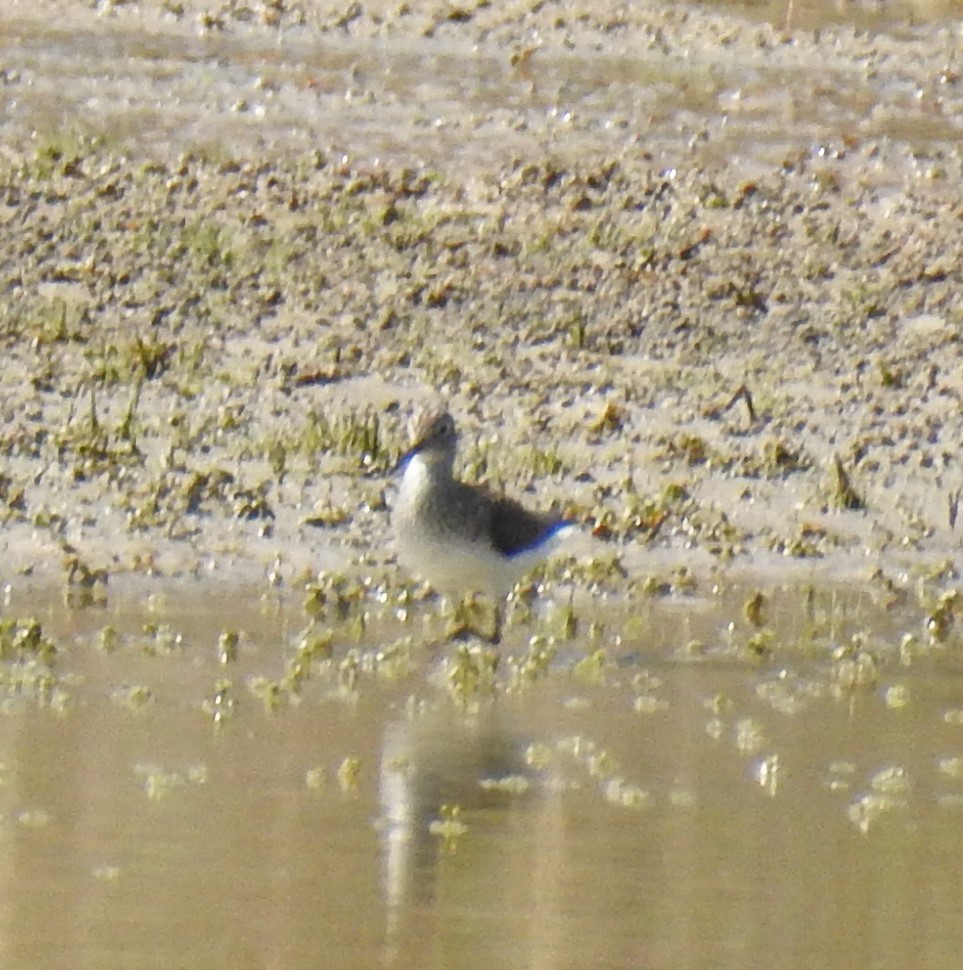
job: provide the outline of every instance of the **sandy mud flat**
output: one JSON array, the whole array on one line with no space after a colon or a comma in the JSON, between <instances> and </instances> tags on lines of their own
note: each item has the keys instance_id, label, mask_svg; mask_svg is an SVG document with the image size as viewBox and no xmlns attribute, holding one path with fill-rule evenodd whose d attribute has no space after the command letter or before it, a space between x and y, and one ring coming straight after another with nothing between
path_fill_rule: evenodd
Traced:
<instances>
[{"instance_id":1,"label":"sandy mud flat","mask_svg":"<svg viewBox=\"0 0 963 970\"><path fill-rule=\"evenodd\" d=\"M308 570L390 570L390 472L412 410L440 392L467 427L467 472L566 508L598 539L593 554L620 558L632 581L714 575L859 578L887 585L922 573L952 577L963 421L960 349L961 159L960 29L949 5L699 7L595 3L206 4L171 0L163 4L5 3L0 10L2 129L0 240L4 366L0 375L0 503L7 577L22 583L174 576L289 582Z\"/></svg>"}]
</instances>

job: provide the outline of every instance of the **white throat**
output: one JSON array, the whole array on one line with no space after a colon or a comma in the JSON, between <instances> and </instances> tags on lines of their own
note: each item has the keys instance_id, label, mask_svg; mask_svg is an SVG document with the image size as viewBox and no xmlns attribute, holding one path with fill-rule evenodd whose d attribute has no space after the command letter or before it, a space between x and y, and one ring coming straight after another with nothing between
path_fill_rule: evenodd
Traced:
<instances>
[{"instance_id":1,"label":"white throat","mask_svg":"<svg viewBox=\"0 0 963 970\"><path fill-rule=\"evenodd\" d=\"M399 491L408 498L412 498L426 491L430 486L432 476L429 466L422 455L416 454L410 458L405 467Z\"/></svg>"}]
</instances>

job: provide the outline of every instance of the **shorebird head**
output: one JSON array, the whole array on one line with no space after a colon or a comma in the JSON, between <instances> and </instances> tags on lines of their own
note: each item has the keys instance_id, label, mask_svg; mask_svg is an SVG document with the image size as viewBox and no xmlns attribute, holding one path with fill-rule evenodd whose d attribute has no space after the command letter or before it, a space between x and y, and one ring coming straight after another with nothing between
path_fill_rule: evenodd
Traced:
<instances>
[{"instance_id":1,"label":"shorebird head","mask_svg":"<svg viewBox=\"0 0 963 970\"><path fill-rule=\"evenodd\" d=\"M433 410L423 413L413 424L411 430L412 444L399 463L399 469L404 470L411 460L417 456L424 462L435 467L446 467L450 470L454 463L457 445L457 432L454 420L447 411Z\"/></svg>"}]
</instances>

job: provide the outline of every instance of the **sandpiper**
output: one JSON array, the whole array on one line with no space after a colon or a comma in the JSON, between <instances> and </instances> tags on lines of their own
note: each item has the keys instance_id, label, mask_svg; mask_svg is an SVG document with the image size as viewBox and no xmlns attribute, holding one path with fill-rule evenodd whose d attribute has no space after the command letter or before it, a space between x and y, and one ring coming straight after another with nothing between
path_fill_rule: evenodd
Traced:
<instances>
[{"instance_id":1,"label":"sandpiper","mask_svg":"<svg viewBox=\"0 0 963 970\"><path fill-rule=\"evenodd\" d=\"M495 605L495 629L490 638L494 644L500 641L502 620L501 607L505 596L533 565L551 553L575 525L556 516L531 512L510 498L494 495L482 486L463 483L453 476L458 437L454 420L445 410L426 413L414 428L413 443L399 464L403 475L392 518L399 559L406 568L440 592L457 599L472 593L486 594Z\"/></svg>"}]
</instances>

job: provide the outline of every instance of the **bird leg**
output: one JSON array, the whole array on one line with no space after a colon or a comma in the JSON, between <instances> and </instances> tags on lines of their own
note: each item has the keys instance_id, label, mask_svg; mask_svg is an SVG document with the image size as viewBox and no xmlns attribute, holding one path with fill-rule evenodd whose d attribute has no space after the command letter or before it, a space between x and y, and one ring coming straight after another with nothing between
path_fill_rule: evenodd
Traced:
<instances>
[{"instance_id":1,"label":"bird leg","mask_svg":"<svg viewBox=\"0 0 963 970\"><path fill-rule=\"evenodd\" d=\"M500 645L502 632L504 621L504 609L501 602L497 601L492 604L492 631L488 639L489 643L494 646Z\"/></svg>"}]
</instances>

